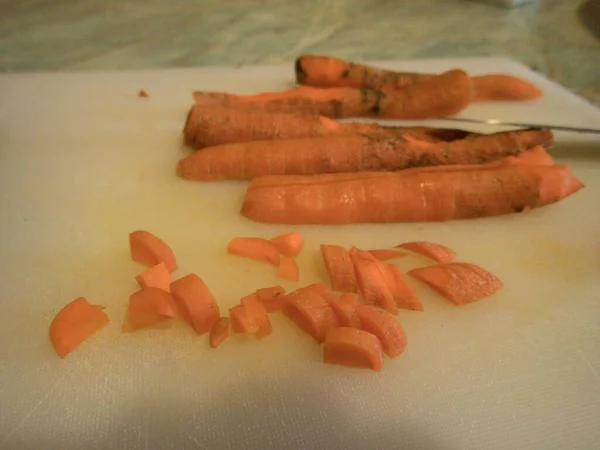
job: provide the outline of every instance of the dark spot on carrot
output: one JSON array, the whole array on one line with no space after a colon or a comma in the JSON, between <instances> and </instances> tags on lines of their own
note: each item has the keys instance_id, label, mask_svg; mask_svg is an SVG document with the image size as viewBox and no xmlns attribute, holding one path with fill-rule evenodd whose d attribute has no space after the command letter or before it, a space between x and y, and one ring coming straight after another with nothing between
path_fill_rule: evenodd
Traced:
<instances>
[{"instance_id":1,"label":"dark spot on carrot","mask_svg":"<svg viewBox=\"0 0 600 450\"><path fill-rule=\"evenodd\" d=\"M519 213L524 211L525 209L525 207L523 206L516 206L515 208L515 212Z\"/></svg>"},{"instance_id":2,"label":"dark spot on carrot","mask_svg":"<svg viewBox=\"0 0 600 450\"><path fill-rule=\"evenodd\" d=\"M348 68L344 70L341 76L343 78L348 78L350 75L350 69Z\"/></svg>"},{"instance_id":3,"label":"dark spot on carrot","mask_svg":"<svg viewBox=\"0 0 600 450\"><path fill-rule=\"evenodd\" d=\"M362 89L360 90L361 98L361 103L366 104L369 102L369 94L368 90L364 89Z\"/></svg>"},{"instance_id":4,"label":"dark spot on carrot","mask_svg":"<svg viewBox=\"0 0 600 450\"><path fill-rule=\"evenodd\" d=\"M296 78L298 82L302 82L306 78L306 74L302 66L301 59L302 58L297 58L295 62L295 68Z\"/></svg>"},{"instance_id":5,"label":"dark spot on carrot","mask_svg":"<svg viewBox=\"0 0 600 450\"><path fill-rule=\"evenodd\" d=\"M385 94L383 92L379 91L375 91L375 99L374 104L371 109L372 113L377 115L380 111L380 107L381 101L385 98Z\"/></svg>"}]
</instances>

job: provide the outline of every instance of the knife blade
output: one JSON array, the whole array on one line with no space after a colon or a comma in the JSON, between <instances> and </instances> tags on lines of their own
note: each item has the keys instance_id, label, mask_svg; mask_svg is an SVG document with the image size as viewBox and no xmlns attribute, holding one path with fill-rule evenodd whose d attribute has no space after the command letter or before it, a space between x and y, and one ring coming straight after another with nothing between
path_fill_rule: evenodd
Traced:
<instances>
[{"instance_id":1,"label":"knife blade","mask_svg":"<svg viewBox=\"0 0 600 450\"><path fill-rule=\"evenodd\" d=\"M435 120L453 121L470 123L483 124L507 126L514 126L528 128L541 128L582 133L600 134L600 129L589 128L557 125L523 123L517 122L509 122L493 119L482 119L460 118L441 118Z\"/></svg>"}]
</instances>

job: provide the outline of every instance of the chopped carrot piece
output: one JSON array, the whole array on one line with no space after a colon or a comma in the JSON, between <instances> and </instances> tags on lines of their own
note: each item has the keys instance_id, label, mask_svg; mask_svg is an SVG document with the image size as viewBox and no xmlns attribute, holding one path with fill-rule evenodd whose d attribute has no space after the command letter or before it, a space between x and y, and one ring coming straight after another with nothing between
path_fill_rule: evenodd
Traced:
<instances>
[{"instance_id":1,"label":"chopped carrot piece","mask_svg":"<svg viewBox=\"0 0 600 450\"><path fill-rule=\"evenodd\" d=\"M379 249L375 250L368 250L368 252L376 258L382 261L393 259L406 256L405 252L399 250L387 249Z\"/></svg>"},{"instance_id":2,"label":"chopped carrot piece","mask_svg":"<svg viewBox=\"0 0 600 450\"><path fill-rule=\"evenodd\" d=\"M257 295L252 295L243 298L240 303L245 307L248 318L257 324L258 328L255 334L259 339L272 333L272 327L265 305L259 300Z\"/></svg>"},{"instance_id":3,"label":"chopped carrot piece","mask_svg":"<svg viewBox=\"0 0 600 450\"><path fill-rule=\"evenodd\" d=\"M369 305L360 305L356 307L356 311L360 319L362 329L377 336L380 340L382 344L384 352L390 357L394 357L400 355L405 351L407 344L406 334L398 321L389 313Z\"/></svg>"},{"instance_id":4,"label":"chopped carrot piece","mask_svg":"<svg viewBox=\"0 0 600 450\"><path fill-rule=\"evenodd\" d=\"M425 256L439 263L444 264L452 262L456 256L456 252L448 247L439 244L428 242L408 242L397 245L396 247L405 249Z\"/></svg>"},{"instance_id":5,"label":"chopped carrot piece","mask_svg":"<svg viewBox=\"0 0 600 450\"><path fill-rule=\"evenodd\" d=\"M284 255L279 266L277 271L277 275L279 278L286 279L292 281L299 281L299 269L297 264L293 257L288 255Z\"/></svg>"},{"instance_id":6,"label":"chopped carrot piece","mask_svg":"<svg viewBox=\"0 0 600 450\"><path fill-rule=\"evenodd\" d=\"M250 237L239 237L231 240L228 245L227 248L228 253L261 261L265 261L276 266L279 266L280 262L279 252L276 246L268 240L262 238Z\"/></svg>"},{"instance_id":7,"label":"chopped carrot piece","mask_svg":"<svg viewBox=\"0 0 600 450\"><path fill-rule=\"evenodd\" d=\"M356 306L358 303L358 294L354 293L343 293L339 296L339 300L351 306Z\"/></svg>"},{"instance_id":8,"label":"chopped carrot piece","mask_svg":"<svg viewBox=\"0 0 600 450\"><path fill-rule=\"evenodd\" d=\"M162 289L168 292L170 291L171 276L163 261L158 264L150 268L136 276L136 280L141 288L145 288L154 287Z\"/></svg>"},{"instance_id":9,"label":"chopped carrot piece","mask_svg":"<svg viewBox=\"0 0 600 450\"><path fill-rule=\"evenodd\" d=\"M258 324L251 318L249 313L247 309L244 305L240 304L233 307L229 309L229 315L234 332L239 333L255 334L258 332L259 328Z\"/></svg>"},{"instance_id":10,"label":"chopped carrot piece","mask_svg":"<svg viewBox=\"0 0 600 450\"><path fill-rule=\"evenodd\" d=\"M149 267L155 266L161 262L164 263L169 273L173 273L177 268L176 258L172 250L165 242L148 231L139 230L129 234L129 240L131 256L134 261L141 263Z\"/></svg>"},{"instance_id":11,"label":"chopped carrot piece","mask_svg":"<svg viewBox=\"0 0 600 450\"><path fill-rule=\"evenodd\" d=\"M327 288L323 284L315 283L298 289L290 293L285 296L286 301L291 298L298 296L303 295L308 292L311 292L321 296L327 292Z\"/></svg>"},{"instance_id":12,"label":"chopped carrot piece","mask_svg":"<svg viewBox=\"0 0 600 450\"><path fill-rule=\"evenodd\" d=\"M420 301L416 292L412 286L408 284L398 267L392 265L388 265L388 269L392 275L394 282L392 293L394 300L399 308L417 311L423 311L424 309Z\"/></svg>"},{"instance_id":13,"label":"chopped carrot piece","mask_svg":"<svg viewBox=\"0 0 600 450\"><path fill-rule=\"evenodd\" d=\"M502 281L492 274L479 266L468 263L449 263L434 266L412 269L408 273L419 281L423 282L439 292L454 304L458 306L473 302L492 295L504 286Z\"/></svg>"},{"instance_id":14,"label":"chopped carrot piece","mask_svg":"<svg viewBox=\"0 0 600 450\"><path fill-rule=\"evenodd\" d=\"M355 307L343 301L341 301L339 297L330 293L325 293L323 296L335 314L341 327L349 327L360 328L360 320L356 312Z\"/></svg>"},{"instance_id":15,"label":"chopped carrot piece","mask_svg":"<svg viewBox=\"0 0 600 450\"><path fill-rule=\"evenodd\" d=\"M267 312L272 312L279 311L282 309L285 302L285 291L283 287L279 286L273 286L275 287L263 288L259 289L255 292L258 298L265 306Z\"/></svg>"},{"instance_id":16,"label":"chopped carrot piece","mask_svg":"<svg viewBox=\"0 0 600 450\"><path fill-rule=\"evenodd\" d=\"M298 255L302 249L304 245L304 238L302 232L292 232L284 234L275 237L270 240L277 248L282 254L291 256L293 257Z\"/></svg>"},{"instance_id":17,"label":"chopped carrot piece","mask_svg":"<svg viewBox=\"0 0 600 450\"><path fill-rule=\"evenodd\" d=\"M219 317L219 307L209 289L197 275L192 273L172 282L170 288L173 296L184 318L194 329L199 335L209 332L212 327Z\"/></svg>"},{"instance_id":18,"label":"chopped carrot piece","mask_svg":"<svg viewBox=\"0 0 600 450\"><path fill-rule=\"evenodd\" d=\"M171 318L177 317L174 301L171 294L162 289L155 287L147 287L131 295L129 299L129 305L127 315L127 321L131 331L139 330L156 324Z\"/></svg>"},{"instance_id":19,"label":"chopped carrot piece","mask_svg":"<svg viewBox=\"0 0 600 450\"><path fill-rule=\"evenodd\" d=\"M348 327L338 327L330 330L326 336L323 348L323 361L326 363L347 366L351 367L371 369L377 372L381 371L383 363L383 357L382 344L376 336L364 330Z\"/></svg>"},{"instance_id":20,"label":"chopped carrot piece","mask_svg":"<svg viewBox=\"0 0 600 450\"><path fill-rule=\"evenodd\" d=\"M391 287L394 281L385 264L374 257L369 252L356 249L354 246L349 253L356 272L359 289L366 304L378 306L387 310L394 314L397 313L397 306L391 291Z\"/></svg>"},{"instance_id":21,"label":"chopped carrot piece","mask_svg":"<svg viewBox=\"0 0 600 450\"><path fill-rule=\"evenodd\" d=\"M333 290L348 292L358 292L356 275L354 266L348 253L344 247L337 245L331 245L321 244L320 249L322 254L326 269L330 278L331 286Z\"/></svg>"},{"instance_id":22,"label":"chopped carrot piece","mask_svg":"<svg viewBox=\"0 0 600 450\"><path fill-rule=\"evenodd\" d=\"M226 317L220 317L214 324L211 328L209 336L209 340L211 348L215 348L219 347L221 343L229 337L230 318Z\"/></svg>"},{"instance_id":23,"label":"chopped carrot piece","mask_svg":"<svg viewBox=\"0 0 600 450\"><path fill-rule=\"evenodd\" d=\"M301 329L315 338L319 343L323 341L328 330L339 326L336 315L327 302L321 295L309 290L304 291L290 296L289 295L282 312L295 323Z\"/></svg>"},{"instance_id":24,"label":"chopped carrot piece","mask_svg":"<svg viewBox=\"0 0 600 450\"><path fill-rule=\"evenodd\" d=\"M79 297L62 308L56 315L50 325L49 330L49 334L51 342L57 354L63 358L88 338L106 325L109 321L108 316L96 305L90 305L85 298Z\"/></svg>"}]
</instances>

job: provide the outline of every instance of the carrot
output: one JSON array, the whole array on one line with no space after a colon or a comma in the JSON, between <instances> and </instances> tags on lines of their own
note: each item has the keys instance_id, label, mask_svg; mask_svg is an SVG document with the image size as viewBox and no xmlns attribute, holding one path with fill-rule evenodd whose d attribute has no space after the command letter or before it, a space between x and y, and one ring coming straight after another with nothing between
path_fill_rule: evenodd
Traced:
<instances>
[{"instance_id":1,"label":"carrot","mask_svg":"<svg viewBox=\"0 0 600 450\"><path fill-rule=\"evenodd\" d=\"M305 286L289 293L285 296L284 303L291 299L298 298L296 297L302 296L310 292L316 294L320 296L327 292L327 288L321 284L318 283Z\"/></svg>"},{"instance_id":2,"label":"carrot","mask_svg":"<svg viewBox=\"0 0 600 450\"><path fill-rule=\"evenodd\" d=\"M302 232L290 232L275 237L270 240L277 248L282 254L292 256L297 256L303 248L304 244L304 238Z\"/></svg>"},{"instance_id":3,"label":"carrot","mask_svg":"<svg viewBox=\"0 0 600 450\"><path fill-rule=\"evenodd\" d=\"M434 266L412 269L409 274L418 280L428 285L443 295L455 305L459 306L473 302L492 295L504 286L502 281L493 274L478 266L470 263L448 263Z\"/></svg>"},{"instance_id":4,"label":"carrot","mask_svg":"<svg viewBox=\"0 0 600 450\"><path fill-rule=\"evenodd\" d=\"M401 251L389 249L378 249L376 250L367 250L370 254L381 261L390 260L388 259L393 259L406 256L406 253Z\"/></svg>"},{"instance_id":5,"label":"carrot","mask_svg":"<svg viewBox=\"0 0 600 450\"><path fill-rule=\"evenodd\" d=\"M268 312L274 312L278 311L282 309L285 302L285 289L280 286L273 286L275 287L262 288L257 290L256 293L258 300L262 302Z\"/></svg>"},{"instance_id":6,"label":"carrot","mask_svg":"<svg viewBox=\"0 0 600 450\"><path fill-rule=\"evenodd\" d=\"M391 292L398 308L416 311L423 311L424 309L415 290L407 282L398 267L391 265L387 265L388 269L393 279Z\"/></svg>"},{"instance_id":7,"label":"carrot","mask_svg":"<svg viewBox=\"0 0 600 450\"><path fill-rule=\"evenodd\" d=\"M280 266L278 268L277 273L277 277L288 280L293 281L299 281L299 269L297 264L293 257L288 255L284 255L281 260Z\"/></svg>"},{"instance_id":8,"label":"carrot","mask_svg":"<svg viewBox=\"0 0 600 450\"><path fill-rule=\"evenodd\" d=\"M385 311L379 310L369 305L360 305L356 307L356 311L360 319L362 329L378 337L382 344L384 353L392 358L401 354L406 350L407 342L406 335L401 325L392 315Z\"/></svg>"},{"instance_id":9,"label":"carrot","mask_svg":"<svg viewBox=\"0 0 600 450\"><path fill-rule=\"evenodd\" d=\"M102 328L109 322L108 316L96 305L91 305L84 297L79 297L62 308L53 319L49 328L49 334L50 340L58 356L63 358L77 347L85 340Z\"/></svg>"},{"instance_id":10,"label":"carrot","mask_svg":"<svg viewBox=\"0 0 600 450\"><path fill-rule=\"evenodd\" d=\"M174 299L183 317L199 335L209 332L213 325L219 318L219 307L210 291L200 277L192 273L178 279L172 282L170 288Z\"/></svg>"},{"instance_id":11,"label":"carrot","mask_svg":"<svg viewBox=\"0 0 600 450\"><path fill-rule=\"evenodd\" d=\"M333 290L349 292L358 292L357 280L353 264L348 253L344 247L337 245L331 245L321 244L320 249L330 281Z\"/></svg>"},{"instance_id":12,"label":"carrot","mask_svg":"<svg viewBox=\"0 0 600 450\"><path fill-rule=\"evenodd\" d=\"M393 314L397 314L397 306L392 292L393 284L393 280L385 264L378 260L369 253L365 251L357 249L354 246L349 252L357 277L359 290L365 303L371 305L375 305L387 310Z\"/></svg>"},{"instance_id":13,"label":"carrot","mask_svg":"<svg viewBox=\"0 0 600 450\"><path fill-rule=\"evenodd\" d=\"M340 302L341 302L345 303L351 306L356 306L358 303L358 294L354 293L341 293L339 297Z\"/></svg>"},{"instance_id":14,"label":"carrot","mask_svg":"<svg viewBox=\"0 0 600 450\"><path fill-rule=\"evenodd\" d=\"M504 162L508 164L519 165L553 165L554 161L550 154L549 155L543 146L539 145L532 148L516 156L510 156L503 159L503 163Z\"/></svg>"},{"instance_id":15,"label":"carrot","mask_svg":"<svg viewBox=\"0 0 600 450\"><path fill-rule=\"evenodd\" d=\"M209 339L210 347L214 348L218 348L224 340L226 340L229 336L230 319L227 317L221 317L214 323L210 330Z\"/></svg>"},{"instance_id":16,"label":"carrot","mask_svg":"<svg viewBox=\"0 0 600 450\"><path fill-rule=\"evenodd\" d=\"M383 356L382 345L379 339L374 335L370 333L359 329L346 327L339 327L331 329L327 334L323 347L323 359L324 363L359 368L365 368L380 372L383 364Z\"/></svg>"},{"instance_id":17,"label":"carrot","mask_svg":"<svg viewBox=\"0 0 600 450\"><path fill-rule=\"evenodd\" d=\"M248 296L241 299L241 305L245 308L247 316L253 323L257 325L257 329L255 335L259 339L272 333L272 328L270 320L268 316L266 307L258 298L258 296Z\"/></svg>"},{"instance_id":18,"label":"carrot","mask_svg":"<svg viewBox=\"0 0 600 450\"><path fill-rule=\"evenodd\" d=\"M232 329L237 333L255 334L259 331L259 326L253 319L250 315L247 309L244 305L240 304L230 308L229 313Z\"/></svg>"},{"instance_id":19,"label":"carrot","mask_svg":"<svg viewBox=\"0 0 600 450\"><path fill-rule=\"evenodd\" d=\"M396 247L408 250L425 256L435 261L443 264L452 262L456 256L456 252L453 250L443 245L429 242L415 241L411 242L408 242L397 245Z\"/></svg>"},{"instance_id":20,"label":"carrot","mask_svg":"<svg viewBox=\"0 0 600 450\"><path fill-rule=\"evenodd\" d=\"M129 241L131 256L133 260L149 267L152 267L162 262L164 263L169 273L173 273L177 268L176 258L173 252L167 244L162 240L148 231L139 230L129 234Z\"/></svg>"},{"instance_id":21,"label":"carrot","mask_svg":"<svg viewBox=\"0 0 600 450\"><path fill-rule=\"evenodd\" d=\"M331 293L326 293L321 296L323 296L337 317L339 325L343 327L349 327L360 328L360 320L355 310L355 307L344 301L343 301L337 296Z\"/></svg>"},{"instance_id":22,"label":"carrot","mask_svg":"<svg viewBox=\"0 0 600 450\"><path fill-rule=\"evenodd\" d=\"M266 239L253 237L239 237L231 240L228 244L227 249L228 253L253 259L260 261L264 261L279 267L280 261L280 257L277 248L273 243Z\"/></svg>"},{"instance_id":23,"label":"carrot","mask_svg":"<svg viewBox=\"0 0 600 450\"><path fill-rule=\"evenodd\" d=\"M546 130L528 129L473 136L449 142L432 143L418 140L410 141L403 134L383 133L372 133L352 134L334 137L321 137L300 139L246 142L206 148L185 157L178 162L177 173L179 177L190 180L209 181L228 179L249 179L266 175L292 175L368 171L390 171L425 166L489 163L511 155L517 155L539 145L550 145L554 142L552 131Z\"/></svg>"},{"instance_id":24,"label":"carrot","mask_svg":"<svg viewBox=\"0 0 600 450\"><path fill-rule=\"evenodd\" d=\"M129 303L127 315L128 328L133 331L142 329L156 324L177 316L174 300L170 293L158 287L147 287L131 295L129 299Z\"/></svg>"},{"instance_id":25,"label":"carrot","mask_svg":"<svg viewBox=\"0 0 600 450\"><path fill-rule=\"evenodd\" d=\"M531 83L516 77L505 74L489 74L472 77L475 93L474 101L499 100L530 100L538 98L542 96L543 92Z\"/></svg>"},{"instance_id":26,"label":"carrot","mask_svg":"<svg viewBox=\"0 0 600 450\"><path fill-rule=\"evenodd\" d=\"M136 276L136 280L141 288L157 287L166 291L169 292L171 280L170 274L164 263L162 262Z\"/></svg>"},{"instance_id":27,"label":"carrot","mask_svg":"<svg viewBox=\"0 0 600 450\"><path fill-rule=\"evenodd\" d=\"M541 166L520 166L491 164L471 166L444 166L410 169L398 172L375 172L305 176L271 176L256 178L249 183L241 211L243 216L258 222L292 224L333 224L375 222L404 222L439 221L485 217L524 211L556 202L576 192L585 186L572 174L570 167L565 165Z\"/></svg>"},{"instance_id":28,"label":"carrot","mask_svg":"<svg viewBox=\"0 0 600 450\"><path fill-rule=\"evenodd\" d=\"M337 317L327 302L321 295L309 290L294 295L289 295L283 308L283 313L297 325L301 329L316 339L319 343L323 341L328 330L337 327L339 324Z\"/></svg>"}]
</instances>

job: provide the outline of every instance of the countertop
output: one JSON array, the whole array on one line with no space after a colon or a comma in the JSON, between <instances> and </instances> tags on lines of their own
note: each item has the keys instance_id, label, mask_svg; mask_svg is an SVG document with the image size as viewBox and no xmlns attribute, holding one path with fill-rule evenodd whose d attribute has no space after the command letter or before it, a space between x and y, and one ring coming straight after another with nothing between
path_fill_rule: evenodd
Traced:
<instances>
[{"instance_id":1,"label":"countertop","mask_svg":"<svg viewBox=\"0 0 600 450\"><path fill-rule=\"evenodd\" d=\"M143 1L101 0L19 0L0 0L0 72L60 71L268 64L290 62L303 53L320 53L358 61L444 57L505 56L517 59L600 106L600 40L583 26L576 11L582 2L574 0L543 0L510 10L494 4L494 0L427 0L411 1L389 0L229 0L147 0Z\"/></svg>"}]
</instances>

